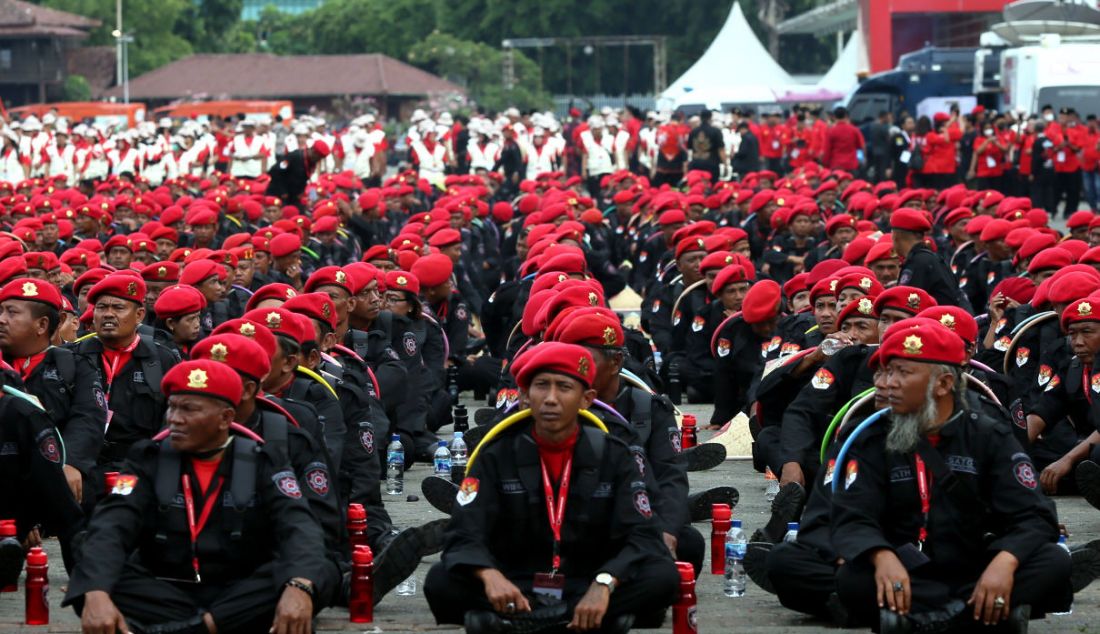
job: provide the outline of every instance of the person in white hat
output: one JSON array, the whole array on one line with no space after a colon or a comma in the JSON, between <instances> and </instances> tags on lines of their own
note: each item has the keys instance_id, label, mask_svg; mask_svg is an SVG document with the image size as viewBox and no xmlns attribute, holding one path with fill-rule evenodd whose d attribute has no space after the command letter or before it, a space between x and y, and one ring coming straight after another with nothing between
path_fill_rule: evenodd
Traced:
<instances>
[{"instance_id":1,"label":"person in white hat","mask_svg":"<svg viewBox=\"0 0 1100 634\"><path fill-rule=\"evenodd\" d=\"M256 133L256 123L249 119L244 119L238 125L239 133L235 135L230 145L230 174L235 177L253 179L266 172L270 153L263 141Z\"/></svg>"},{"instance_id":2,"label":"person in white hat","mask_svg":"<svg viewBox=\"0 0 1100 634\"><path fill-rule=\"evenodd\" d=\"M72 184L75 180L76 147L70 142L70 133L66 124L62 123L55 126L53 138L44 149L46 166L45 175L51 178L64 177L67 183Z\"/></svg>"},{"instance_id":3,"label":"person in white hat","mask_svg":"<svg viewBox=\"0 0 1100 634\"><path fill-rule=\"evenodd\" d=\"M600 183L601 177L611 173L614 168L613 158L614 154L613 138L607 132L605 119L597 114L588 118L588 129L580 133L581 170L582 176L586 181L589 195L598 201L600 194Z\"/></svg>"},{"instance_id":4,"label":"person in white hat","mask_svg":"<svg viewBox=\"0 0 1100 634\"><path fill-rule=\"evenodd\" d=\"M0 134L0 182L17 183L29 177L29 166L18 149L19 138L17 133L10 128L4 128Z\"/></svg>"},{"instance_id":5,"label":"person in white hat","mask_svg":"<svg viewBox=\"0 0 1100 634\"><path fill-rule=\"evenodd\" d=\"M106 149L100 139L99 131L92 126L87 126L83 133L84 138L82 145L76 152L76 164L75 168L77 181L99 181L107 177L110 171L111 164Z\"/></svg>"},{"instance_id":6,"label":"person in white hat","mask_svg":"<svg viewBox=\"0 0 1100 634\"><path fill-rule=\"evenodd\" d=\"M416 137L410 141L410 157L418 169L419 176L434 185L443 186L444 170L449 158L445 146L437 141L436 124L430 119L425 118L416 125Z\"/></svg>"},{"instance_id":7,"label":"person in white hat","mask_svg":"<svg viewBox=\"0 0 1100 634\"><path fill-rule=\"evenodd\" d=\"M108 155L111 165L111 173L117 176L126 175L135 176L140 173L143 167L143 160L142 153L133 147L138 135L136 129L119 133L116 137L114 149L109 151Z\"/></svg>"},{"instance_id":8,"label":"person in white hat","mask_svg":"<svg viewBox=\"0 0 1100 634\"><path fill-rule=\"evenodd\" d=\"M486 173L491 171L499 158L501 149L500 144L490 138L494 127L486 120L477 120L477 126L471 121L470 138L466 148L470 174Z\"/></svg>"}]
</instances>

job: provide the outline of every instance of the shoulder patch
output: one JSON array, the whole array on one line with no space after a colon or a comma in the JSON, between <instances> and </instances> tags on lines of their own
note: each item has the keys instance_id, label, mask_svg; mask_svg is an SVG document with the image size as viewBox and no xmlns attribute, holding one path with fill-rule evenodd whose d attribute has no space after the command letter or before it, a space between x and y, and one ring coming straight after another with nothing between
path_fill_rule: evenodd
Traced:
<instances>
[{"instance_id":1,"label":"shoulder patch","mask_svg":"<svg viewBox=\"0 0 1100 634\"><path fill-rule=\"evenodd\" d=\"M110 493L113 495L119 495L126 496L132 493L138 482L138 479L136 475L126 474L119 474Z\"/></svg>"},{"instance_id":2,"label":"shoulder patch","mask_svg":"<svg viewBox=\"0 0 1100 634\"><path fill-rule=\"evenodd\" d=\"M278 472L272 476L272 480L279 492L285 496L294 499L303 497L298 481L293 472L288 470Z\"/></svg>"},{"instance_id":3,"label":"shoulder patch","mask_svg":"<svg viewBox=\"0 0 1100 634\"><path fill-rule=\"evenodd\" d=\"M844 485L846 490L857 480L858 474L858 463L854 459L848 461L845 472L846 473Z\"/></svg>"},{"instance_id":4,"label":"shoulder patch","mask_svg":"<svg viewBox=\"0 0 1100 634\"><path fill-rule=\"evenodd\" d=\"M638 513L647 519L652 517L653 513L649 498L647 494L644 490L638 490L633 495L633 504Z\"/></svg>"},{"instance_id":5,"label":"shoulder patch","mask_svg":"<svg viewBox=\"0 0 1100 634\"><path fill-rule=\"evenodd\" d=\"M1017 481L1023 486L1029 489L1035 489L1037 485L1034 469L1030 461L1024 460L1017 463L1013 468L1013 473Z\"/></svg>"},{"instance_id":6,"label":"shoulder patch","mask_svg":"<svg viewBox=\"0 0 1100 634\"><path fill-rule=\"evenodd\" d=\"M317 495L321 497L327 497L330 487L329 477L327 469L324 465L316 463L306 472L305 477L308 487Z\"/></svg>"},{"instance_id":7,"label":"shoulder patch","mask_svg":"<svg viewBox=\"0 0 1100 634\"><path fill-rule=\"evenodd\" d=\"M1047 384L1051 379L1053 375L1053 371L1052 367L1046 364L1041 364L1037 376L1037 381L1039 386L1041 387Z\"/></svg>"},{"instance_id":8,"label":"shoulder patch","mask_svg":"<svg viewBox=\"0 0 1100 634\"><path fill-rule=\"evenodd\" d=\"M1018 367L1022 367L1027 364L1030 356L1030 349L1023 346L1019 346L1016 351L1016 355L1015 362Z\"/></svg>"},{"instance_id":9,"label":"shoulder patch","mask_svg":"<svg viewBox=\"0 0 1100 634\"><path fill-rule=\"evenodd\" d=\"M823 367L816 372L811 380L811 384L815 389L824 390L829 388L834 382L835 378L831 371Z\"/></svg>"},{"instance_id":10,"label":"shoulder patch","mask_svg":"<svg viewBox=\"0 0 1100 634\"><path fill-rule=\"evenodd\" d=\"M456 500L460 505L464 506L469 504L475 500L479 489L479 479L472 477L466 477L462 482L456 495Z\"/></svg>"}]
</instances>

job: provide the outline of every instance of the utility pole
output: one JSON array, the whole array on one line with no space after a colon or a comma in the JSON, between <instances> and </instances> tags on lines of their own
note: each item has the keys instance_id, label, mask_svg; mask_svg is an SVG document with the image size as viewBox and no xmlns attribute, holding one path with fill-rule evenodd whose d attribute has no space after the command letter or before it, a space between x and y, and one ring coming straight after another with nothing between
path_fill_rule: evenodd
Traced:
<instances>
[{"instance_id":1,"label":"utility pole","mask_svg":"<svg viewBox=\"0 0 1100 634\"><path fill-rule=\"evenodd\" d=\"M122 0L116 0L116 28L112 35L116 38L116 85L122 83L124 74L123 45L120 36L123 31L122 4Z\"/></svg>"}]
</instances>

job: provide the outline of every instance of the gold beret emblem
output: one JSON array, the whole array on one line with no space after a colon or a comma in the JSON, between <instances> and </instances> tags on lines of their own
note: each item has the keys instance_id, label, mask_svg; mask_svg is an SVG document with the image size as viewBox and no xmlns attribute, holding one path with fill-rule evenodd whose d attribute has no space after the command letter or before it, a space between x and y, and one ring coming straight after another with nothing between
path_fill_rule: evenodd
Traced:
<instances>
[{"instance_id":1,"label":"gold beret emblem","mask_svg":"<svg viewBox=\"0 0 1100 634\"><path fill-rule=\"evenodd\" d=\"M187 387L194 389L208 389L208 375L204 370L196 369L189 372Z\"/></svg>"},{"instance_id":2,"label":"gold beret emblem","mask_svg":"<svg viewBox=\"0 0 1100 634\"><path fill-rule=\"evenodd\" d=\"M922 353L923 343L922 339L916 335L908 335L903 343L903 348L906 354L915 355L919 355Z\"/></svg>"},{"instance_id":3,"label":"gold beret emblem","mask_svg":"<svg viewBox=\"0 0 1100 634\"><path fill-rule=\"evenodd\" d=\"M223 362L226 360L228 353L227 347L221 343L217 343L210 347L210 358L215 361Z\"/></svg>"}]
</instances>

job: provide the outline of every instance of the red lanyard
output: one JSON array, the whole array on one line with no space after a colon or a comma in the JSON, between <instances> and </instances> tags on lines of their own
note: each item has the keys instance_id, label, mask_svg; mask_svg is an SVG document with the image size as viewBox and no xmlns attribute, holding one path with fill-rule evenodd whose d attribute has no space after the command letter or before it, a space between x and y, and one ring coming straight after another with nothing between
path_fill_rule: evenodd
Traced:
<instances>
[{"instance_id":1,"label":"red lanyard","mask_svg":"<svg viewBox=\"0 0 1100 634\"><path fill-rule=\"evenodd\" d=\"M123 356L133 351L140 341L140 337L135 335L134 340L124 349L120 351L116 351L116 355L112 361L108 361L108 356L105 349L101 356L104 370L106 376L106 382L109 391L114 379L120 369L119 366Z\"/></svg>"},{"instance_id":2,"label":"red lanyard","mask_svg":"<svg viewBox=\"0 0 1100 634\"><path fill-rule=\"evenodd\" d=\"M196 524L194 501L190 477L185 474L181 476L188 523L191 537L192 555L192 563L195 574L195 583L201 583L201 577L199 571L199 565L197 543L198 537L208 520L212 511L216 504L222 485L222 478L219 476L216 482L207 493L201 513Z\"/></svg>"},{"instance_id":3,"label":"red lanyard","mask_svg":"<svg viewBox=\"0 0 1100 634\"><path fill-rule=\"evenodd\" d=\"M562 477L557 496L555 496L545 461L541 461L542 475L549 522L553 533L554 540L553 547L552 570L551 574L556 574L560 568L561 560L560 554L561 528L563 523L565 506L569 487L572 458L571 456L564 465Z\"/></svg>"},{"instance_id":4,"label":"red lanyard","mask_svg":"<svg viewBox=\"0 0 1100 634\"><path fill-rule=\"evenodd\" d=\"M927 527L930 510L930 491L929 480L924 461L918 453L915 457L917 486L921 504L921 509L924 522L919 531L919 544L922 544L927 538L928 532Z\"/></svg>"}]
</instances>

